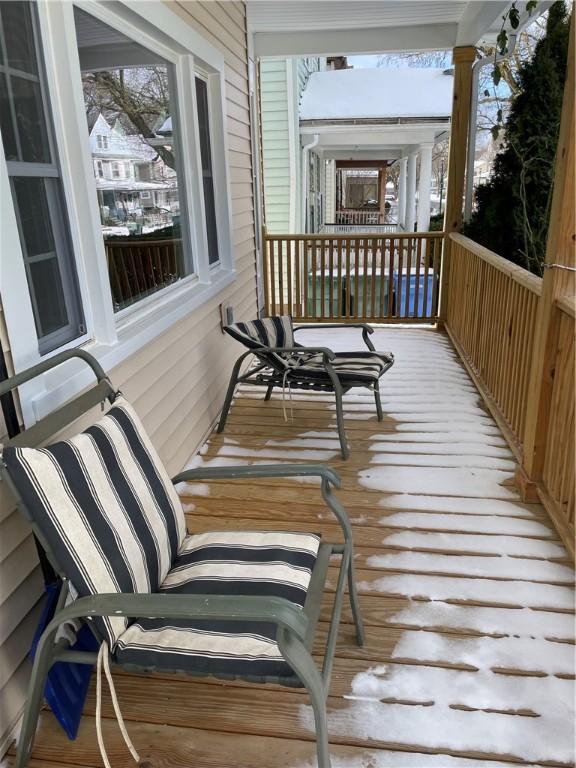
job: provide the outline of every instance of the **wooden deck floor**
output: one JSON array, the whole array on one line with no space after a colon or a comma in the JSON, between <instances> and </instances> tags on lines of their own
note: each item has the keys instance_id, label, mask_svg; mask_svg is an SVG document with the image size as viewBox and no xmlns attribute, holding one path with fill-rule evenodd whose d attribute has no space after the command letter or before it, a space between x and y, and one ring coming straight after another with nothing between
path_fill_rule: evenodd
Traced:
<instances>
[{"instance_id":1,"label":"wooden deck floor","mask_svg":"<svg viewBox=\"0 0 576 768\"><path fill-rule=\"evenodd\" d=\"M398 364L381 381L386 421L377 423L371 398L360 391L347 397L347 425L353 454L347 463L339 458L333 405L329 397L295 394L285 423L280 394L265 404L259 391L243 392L235 402L225 434L212 436L194 464L213 465L260 462L321 461L333 466L343 475L342 499L354 523L361 601L367 628L366 647L355 647L348 613L342 627L329 702L333 768L377 768L403 766L570 765L573 761L574 631L573 614L573 570L541 506L521 504L512 483L514 464L511 454L444 335L434 331L397 328L376 331L376 348L394 350ZM149 768L185 767L303 768L315 766L310 710L305 692L168 676L143 677L119 673L115 675L121 706L134 742ZM278 480L252 484L238 482L189 485L182 492L191 530L234 528L313 530L335 539L338 533L321 501L317 484ZM67 742L48 711L43 717L31 768L101 766L94 726L95 698L92 688L77 742ZM114 768L134 765L122 743L106 696L104 732ZM338 349L359 347L354 331L310 331L308 340Z\"/></svg>"}]
</instances>

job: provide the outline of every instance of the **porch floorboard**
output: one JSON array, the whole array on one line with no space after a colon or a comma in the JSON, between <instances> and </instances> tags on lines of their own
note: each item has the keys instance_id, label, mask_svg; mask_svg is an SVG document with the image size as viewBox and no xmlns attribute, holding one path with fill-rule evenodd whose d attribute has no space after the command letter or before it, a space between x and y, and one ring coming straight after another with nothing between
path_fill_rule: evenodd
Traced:
<instances>
[{"instance_id":1,"label":"porch floorboard","mask_svg":"<svg viewBox=\"0 0 576 768\"><path fill-rule=\"evenodd\" d=\"M190 466L312 461L330 464L343 476L342 498L355 528L357 574L366 629L366 646L355 646L350 613L345 609L328 703L334 768L353 768L541 765L562 766L573 764L574 638L574 570L541 505L522 503L513 484L514 458L445 335L431 329L379 328L374 335L376 349L394 351L397 363L381 382L385 421L377 422L372 398L363 389L348 394L345 409L352 458L344 463L339 454L332 397L318 394L277 394L266 404L261 390L242 390L235 400L224 435L213 434ZM241 768L311 768L315 765L310 706L305 691L161 674L146 677L117 671L115 675L120 703L131 736L147 768ZM336 541L340 537L314 481L264 480L188 484L180 490L191 531L251 528L310 530ZM68 742L49 712L44 712L30 768L85 768L101 765L95 730L95 691L92 685L77 741ZM124 746L106 695L103 732L113 768L135 765ZM302 331L298 341L342 350L359 348L359 331ZM320 656L327 629L334 578L330 577L315 652Z\"/></svg>"}]
</instances>

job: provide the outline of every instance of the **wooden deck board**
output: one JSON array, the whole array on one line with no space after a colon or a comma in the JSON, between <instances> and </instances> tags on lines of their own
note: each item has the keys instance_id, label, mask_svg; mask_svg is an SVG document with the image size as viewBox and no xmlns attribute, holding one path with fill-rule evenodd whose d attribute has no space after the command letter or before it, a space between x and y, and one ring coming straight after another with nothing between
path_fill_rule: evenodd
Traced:
<instances>
[{"instance_id":1,"label":"wooden deck board","mask_svg":"<svg viewBox=\"0 0 576 768\"><path fill-rule=\"evenodd\" d=\"M296 393L283 404L280 394L264 404L262 390L242 391L235 402L225 432L211 436L194 466L321 461L335 468L342 476L341 498L353 523L356 545L356 565L366 629L366 646L355 646L349 607L345 605L329 701L332 752L335 768L378 768L397 765L436 766L485 765L570 765L570 759L559 759L554 736L538 756L530 755L532 734L546 733L548 700L539 703L539 692L563 692L573 685L574 670L536 655L523 659L522 652L533 633L546 650L559 655L575 641L566 598L575 581L569 560L541 505L522 503L510 481L513 457L444 336L429 330L376 330L377 348L393 348L398 362L381 382L386 420L377 423L371 397L362 392L346 396L346 421L352 452L349 462L340 460L331 396ZM115 674L121 705L132 738L148 768L312 768L315 764L307 696L303 691L160 674L146 677L119 671ZM313 530L332 540L340 540L339 530L320 498L318 483L267 480L188 483L180 489L190 530L231 529ZM77 742L69 743L45 712L30 768L84 768L101 765L95 734L95 700L92 686ZM105 696L104 732L114 768L132 765L114 723L109 701ZM330 571L314 652L320 658L326 635L335 573ZM382 673L383 689L370 704L354 698L365 677L378 684ZM367 486L366 471L387 478L397 469L396 491ZM307 331L310 343L339 347L334 331ZM516 659L500 653L499 639L508 646L520 634ZM440 681L423 695L418 680ZM477 476L486 479L487 494L478 493ZM437 733L433 738L426 726L437 718ZM455 595L435 594L448 585ZM414 489L402 484L413 473ZM350 347L350 331L341 343ZM468 726L477 720L480 733ZM402 726L415 722L412 733ZM364 724L358 719L366 707Z\"/></svg>"}]
</instances>

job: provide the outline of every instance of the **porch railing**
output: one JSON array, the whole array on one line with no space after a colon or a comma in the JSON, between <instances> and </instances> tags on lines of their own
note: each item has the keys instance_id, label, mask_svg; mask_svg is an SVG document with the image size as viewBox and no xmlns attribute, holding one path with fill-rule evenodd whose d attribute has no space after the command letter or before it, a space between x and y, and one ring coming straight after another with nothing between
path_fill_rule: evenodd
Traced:
<instances>
[{"instance_id":1,"label":"porch railing","mask_svg":"<svg viewBox=\"0 0 576 768\"><path fill-rule=\"evenodd\" d=\"M520 463L523 457L529 382L538 308L542 290L542 279L502 258L460 234L451 234L452 241L446 327L459 352L486 398L492 412L506 435ZM551 417L545 436L545 455L540 494L553 519L562 521L558 528L561 533L564 528L574 536L575 495L575 443L574 392L575 380L574 321L575 315L573 302L562 300L555 303L556 347L550 411Z\"/></svg>"},{"instance_id":2,"label":"porch railing","mask_svg":"<svg viewBox=\"0 0 576 768\"><path fill-rule=\"evenodd\" d=\"M105 245L110 281L115 308L120 309L147 295L164 288L182 277L181 239L144 240L135 239L123 242L105 241Z\"/></svg>"},{"instance_id":3,"label":"porch railing","mask_svg":"<svg viewBox=\"0 0 576 768\"><path fill-rule=\"evenodd\" d=\"M334 224L329 223L321 225L320 234L340 234L344 235L361 234L388 234L402 231L403 227L397 223L377 224L364 225L358 224Z\"/></svg>"},{"instance_id":4,"label":"porch railing","mask_svg":"<svg viewBox=\"0 0 576 768\"><path fill-rule=\"evenodd\" d=\"M335 212L335 219L334 223L338 225L379 225L387 223L386 220L389 214L387 213L382 213L378 210L341 209Z\"/></svg>"},{"instance_id":5,"label":"porch railing","mask_svg":"<svg viewBox=\"0 0 576 768\"><path fill-rule=\"evenodd\" d=\"M443 232L384 235L377 233L356 236L304 235L263 235L264 286L267 314L290 314L297 319L325 322L337 319L366 320L377 322L434 322L438 316L438 300Z\"/></svg>"}]
</instances>

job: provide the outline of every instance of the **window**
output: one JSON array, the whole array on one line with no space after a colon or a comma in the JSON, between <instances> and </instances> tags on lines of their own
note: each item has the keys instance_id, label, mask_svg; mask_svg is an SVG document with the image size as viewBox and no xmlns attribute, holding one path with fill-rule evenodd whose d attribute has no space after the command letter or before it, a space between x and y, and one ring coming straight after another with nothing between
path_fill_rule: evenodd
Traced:
<instances>
[{"instance_id":1,"label":"window","mask_svg":"<svg viewBox=\"0 0 576 768\"><path fill-rule=\"evenodd\" d=\"M111 162L111 181L98 183L99 209L115 312L124 309L192 274L191 240L187 229L189 217L180 215L184 197L178 127L174 65L143 46L76 7L74 13L87 118L96 109L102 119L115 129L114 148L122 158ZM166 193L170 203L166 207L142 206L142 200L151 198L140 190L143 179L153 188ZM140 170L138 182L133 178L132 169L136 164ZM87 43L90 47L89 61L82 63ZM121 64L127 57L131 61L128 68ZM110 38L116 42L113 46L105 44ZM100 139L105 137L97 136L97 147L101 148Z\"/></svg>"},{"instance_id":2,"label":"window","mask_svg":"<svg viewBox=\"0 0 576 768\"><path fill-rule=\"evenodd\" d=\"M97 174L99 178L104 178L104 174L103 165L102 161L98 160L96 165L97 167Z\"/></svg>"},{"instance_id":3,"label":"window","mask_svg":"<svg viewBox=\"0 0 576 768\"><path fill-rule=\"evenodd\" d=\"M107 150L108 148L108 137L103 135L97 135L97 145L98 149L103 150Z\"/></svg>"},{"instance_id":4,"label":"window","mask_svg":"<svg viewBox=\"0 0 576 768\"><path fill-rule=\"evenodd\" d=\"M150 191L142 191L141 194L141 198L144 199L148 200L151 198L151 194Z\"/></svg>"},{"instance_id":5,"label":"window","mask_svg":"<svg viewBox=\"0 0 576 768\"><path fill-rule=\"evenodd\" d=\"M44 78L42 54L39 43L35 8L29 2L1 1L0 7L0 126L17 221L40 353L44 354L80 336L85 332L84 321L67 217L66 208Z\"/></svg>"},{"instance_id":6,"label":"window","mask_svg":"<svg viewBox=\"0 0 576 768\"><path fill-rule=\"evenodd\" d=\"M208 93L207 81L200 77L196 77L196 93L200 142L204 201L209 265L219 262L216 210L210 136L210 127Z\"/></svg>"}]
</instances>

